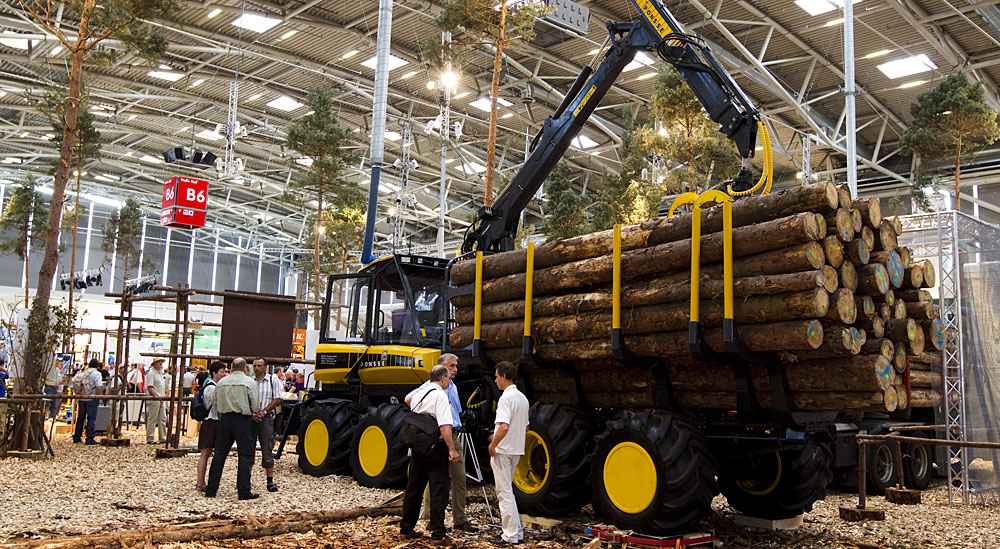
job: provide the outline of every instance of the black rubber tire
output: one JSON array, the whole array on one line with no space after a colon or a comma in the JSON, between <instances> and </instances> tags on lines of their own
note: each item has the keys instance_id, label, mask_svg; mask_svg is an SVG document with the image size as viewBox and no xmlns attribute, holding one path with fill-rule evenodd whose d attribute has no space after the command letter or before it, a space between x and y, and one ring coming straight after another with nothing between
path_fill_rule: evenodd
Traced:
<instances>
[{"instance_id":1,"label":"black rubber tire","mask_svg":"<svg viewBox=\"0 0 1000 549\"><path fill-rule=\"evenodd\" d=\"M359 484L366 487L383 488L400 487L404 485L407 477L408 454L407 447L398 441L398 436L404 420L407 407L401 404L384 403L376 407L370 407L357 425L351 444L351 452L350 465L353 476ZM387 444L387 455L378 473L373 476L367 473L361 463L359 447L363 434L371 427L381 430Z\"/></svg>"},{"instance_id":2,"label":"black rubber tire","mask_svg":"<svg viewBox=\"0 0 1000 549\"><path fill-rule=\"evenodd\" d=\"M867 494L883 496L887 487L893 487L897 484L898 476L894 457L895 453L891 445L883 442L876 442L868 445L867 454L866 477Z\"/></svg>"},{"instance_id":3,"label":"black rubber tire","mask_svg":"<svg viewBox=\"0 0 1000 549\"><path fill-rule=\"evenodd\" d=\"M923 443L908 443L902 445L903 457L903 465L905 486L912 489L923 490L927 489L933 476L933 450L930 445ZM926 433L916 431L907 435L917 438L927 438Z\"/></svg>"},{"instance_id":4,"label":"black rubber tire","mask_svg":"<svg viewBox=\"0 0 1000 549\"><path fill-rule=\"evenodd\" d=\"M807 441L803 447L747 456L721 461L719 469L719 482L721 490L732 507L745 515L769 519L780 519L791 518L811 510L814 502L825 498L827 485L832 481L833 475L831 468L832 454L829 448L825 445Z\"/></svg>"},{"instance_id":5,"label":"black rubber tire","mask_svg":"<svg viewBox=\"0 0 1000 549\"><path fill-rule=\"evenodd\" d=\"M359 405L349 401L337 401L315 405L306 413L301 422L296 449L300 469L306 474L318 477L333 474L345 474L350 472L351 441L363 410ZM314 421L321 421L326 427L328 435L328 443L326 457L318 460L318 465L311 463L306 454L305 447L307 430Z\"/></svg>"},{"instance_id":6,"label":"black rubber tire","mask_svg":"<svg viewBox=\"0 0 1000 549\"><path fill-rule=\"evenodd\" d=\"M591 480L594 510L617 526L651 534L662 535L685 533L696 529L700 521L712 513L711 503L718 490L715 474L715 464L707 439L695 426L678 416L663 411L645 410L640 412L625 411L620 418L608 422L606 430L597 438L595 452L592 459ZM656 487L650 503L643 509L635 513L630 513L618 508L605 488L604 467L610 452L621 443L632 443L641 447L651 459L656 472Z\"/></svg>"},{"instance_id":7,"label":"black rubber tire","mask_svg":"<svg viewBox=\"0 0 1000 549\"><path fill-rule=\"evenodd\" d=\"M591 491L586 479L590 473L590 457L594 449L594 438L597 428L596 423L583 411L567 405L548 403L536 403L529 409L529 442L534 434L545 444L525 449L529 453L522 457L514 472L514 494L519 508L530 515L561 516L577 512L590 501ZM519 483L524 485L528 475L540 473L545 482L538 489L528 493L519 488Z\"/></svg>"}]
</instances>

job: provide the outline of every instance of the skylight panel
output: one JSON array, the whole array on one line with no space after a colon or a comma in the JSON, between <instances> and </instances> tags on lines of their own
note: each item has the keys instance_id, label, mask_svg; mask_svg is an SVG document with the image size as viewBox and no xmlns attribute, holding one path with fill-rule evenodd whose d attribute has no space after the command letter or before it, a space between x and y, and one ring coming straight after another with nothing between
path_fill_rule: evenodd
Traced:
<instances>
[{"instance_id":1,"label":"skylight panel","mask_svg":"<svg viewBox=\"0 0 1000 549\"><path fill-rule=\"evenodd\" d=\"M891 61L879 65L876 67L889 78L894 79L921 73L936 69L938 67L924 54L918 55Z\"/></svg>"},{"instance_id":2,"label":"skylight panel","mask_svg":"<svg viewBox=\"0 0 1000 549\"><path fill-rule=\"evenodd\" d=\"M303 106L304 105L287 96L282 96L267 103L268 106L287 112L290 112Z\"/></svg>"},{"instance_id":3,"label":"skylight panel","mask_svg":"<svg viewBox=\"0 0 1000 549\"><path fill-rule=\"evenodd\" d=\"M146 75L156 78L170 81L175 82L180 79L184 77L184 74L182 73L163 71L149 71Z\"/></svg>"},{"instance_id":4,"label":"skylight panel","mask_svg":"<svg viewBox=\"0 0 1000 549\"><path fill-rule=\"evenodd\" d=\"M480 98L468 104L471 106L485 112L489 112L491 107L491 102L489 97L480 97ZM498 98L497 102L499 106L510 107L513 103L503 98Z\"/></svg>"},{"instance_id":5,"label":"skylight panel","mask_svg":"<svg viewBox=\"0 0 1000 549\"><path fill-rule=\"evenodd\" d=\"M261 33L265 32L277 25L281 23L280 19L271 18L263 14L245 13L232 22L232 25L246 29L254 32Z\"/></svg>"},{"instance_id":6,"label":"skylight panel","mask_svg":"<svg viewBox=\"0 0 1000 549\"><path fill-rule=\"evenodd\" d=\"M795 0L795 4L808 13L813 16L823 14L838 9L843 8L844 4L844 0ZM858 3L862 0L854 0L854 4Z\"/></svg>"},{"instance_id":7,"label":"skylight panel","mask_svg":"<svg viewBox=\"0 0 1000 549\"><path fill-rule=\"evenodd\" d=\"M392 71L409 63L405 60L390 54L388 58L388 70ZM377 67L377 56L372 56L372 57L361 63L361 65L375 70Z\"/></svg>"},{"instance_id":8,"label":"skylight panel","mask_svg":"<svg viewBox=\"0 0 1000 549\"><path fill-rule=\"evenodd\" d=\"M583 150L592 148L597 146L599 144L592 139L584 135L580 135L572 140L572 145L577 148Z\"/></svg>"},{"instance_id":9,"label":"skylight panel","mask_svg":"<svg viewBox=\"0 0 1000 549\"><path fill-rule=\"evenodd\" d=\"M638 69L646 66L650 66L654 64L654 60L645 53L643 52L638 52L633 59L622 71L625 72Z\"/></svg>"}]
</instances>

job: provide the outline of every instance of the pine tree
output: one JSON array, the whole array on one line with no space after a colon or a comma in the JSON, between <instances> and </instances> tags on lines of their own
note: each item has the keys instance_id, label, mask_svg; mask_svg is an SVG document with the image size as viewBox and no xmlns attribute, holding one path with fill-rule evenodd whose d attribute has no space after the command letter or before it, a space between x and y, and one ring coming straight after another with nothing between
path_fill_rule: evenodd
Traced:
<instances>
[{"instance_id":1,"label":"pine tree","mask_svg":"<svg viewBox=\"0 0 1000 549\"><path fill-rule=\"evenodd\" d=\"M663 192L661 186L648 177L643 178L643 170L648 171L650 165L647 157L649 153L637 132L638 128L634 111L627 107L623 111L623 123L622 142L618 149L621 167L618 175L606 171L603 175L604 189L600 192L593 208L593 230L604 230L612 227L616 224L634 224L643 222L657 215Z\"/></svg>"},{"instance_id":2,"label":"pine tree","mask_svg":"<svg viewBox=\"0 0 1000 549\"><path fill-rule=\"evenodd\" d=\"M534 26L537 18L547 13L550 9L539 3L528 1L513 3L507 0L442 0L442 11L435 21L442 30L452 33L460 32L466 37L442 46L446 50L485 44L493 50L494 58L490 96L491 102L486 159L484 205L491 205L494 198L494 185L497 132L497 103L505 49L513 46L519 41L531 41L534 36Z\"/></svg>"},{"instance_id":3,"label":"pine tree","mask_svg":"<svg viewBox=\"0 0 1000 549\"><path fill-rule=\"evenodd\" d=\"M587 199L574 190L571 185L570 168L568 162L562 160L552 169L545 183L545 196L547 203L546 213L541 230L547 237L547 241L561 238L577 236L588 232L588 226L586 214Z\"/></svg>"},{"instance_id":4,"label":"pine tree","mask_svg":"<svg viewBox=\"0 0 1000 549\"><path fill-rule=\"evenodd\" d=\"M960 210L960 180L962 155L981 144L991 144L1000 137L1000 130L997 125L997 112L988 108L985 103L985 92L981 82L970 83L965 73L959 70L949 75L935 87L920 94L910 105L911 120L900 141L901 148L917 155L921 162L919 178L928 175L923 163L933 161L954 160L955 209Z\"/></svg>"},{"instance_id":5,"label":"pine tree","mask_svg":"<svg viewBox=\"0 0 1000 549\"><path fill-rule=\"evenodd\" d=\"M687 83L673 67L668 65L662 68L658 73L653 94L650 100L650 108L653 127L644 127L640 132L645 146L658 154L668 166L675 166L663 174L662 184L666 193L675 194L688 191L699 192L715 187L734 176L739 169L739 155L735 145L720 132L718 124L712 121Z\"/></svg>"},{"instance_id":6,"label":"pine tree","mask_svg":"<svg viewBox=\"0 0 1000 549\"><path fill-rule=\"evenodd\" d=\"M323 248L329 243L324 243L322 232L327 230L327 219L332 224L330 238L356 233L364 227L365 196L358 184L345 178L347 168L360 157L359 151L353 148L354 134L350 129L340 124L332 97L333 91L324 85L309 89L306 104L312 112L288 125L286 143L301 155L310 159L311 163L304 176L293 180L288 198L303 203L316 200L316 213L307 232L312 241L313 257L310 263L313 274L313 296L316 301L322 301L324 288L321 278ZM346 236L344 240L336 240L336 248L345 250L341 268L346 268L346 253L361 243L361 237L349 241ZM315 315L315 327L319 327L320 317Z\"/></svg>"},{"instance_id":7,"label":"pine tree","mask_svg":"<svg viewBox=\"0 0 1000 549\"><path fill-rule=\"evenodd\" d=\"M102 228L102 249L108 256L109 261L115 256L121 257L123 289L124 281L128 280L130 269L138 265L141 252L140 248L143 222L142 212L138 201L129 197L121 208L113 210L108 220ZM147 261L146 266L152 266Z\"/></svg>"},{"instance_id":8,"label":"pine tree","mask_svg":"<svg viewBox=\"0 0 1000 549\"><path fill-rule=\"evenodd\" d=\"M36 180L32 174L28 174L20 183L12 188L9 200L0 220L0 232L14 232L14 237L0 243L0 253L16 255L23 263L25 283L25 308L29 306L28 271L28 257L30 249L40 247L45 241L46 220L48 212L41 195L36 190Z\"/></svg>"}]
</instances>

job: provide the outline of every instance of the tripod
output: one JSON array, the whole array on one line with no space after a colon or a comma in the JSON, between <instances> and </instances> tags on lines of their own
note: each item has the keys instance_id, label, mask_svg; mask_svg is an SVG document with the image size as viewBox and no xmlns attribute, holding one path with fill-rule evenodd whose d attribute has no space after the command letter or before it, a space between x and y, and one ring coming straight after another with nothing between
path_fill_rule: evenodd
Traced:
<instances>
[{"instance_id":1,"label":"tripod","mask_svg":"<svg viewBox=\"0 0 1000 549\"><path fill-rule=\"evenodd\" d=\"M483 481L483 476L481 467L471 434L465 431L458 433L458 439L464 444L465 452L472 462L475 476L466 472L466 477L480 483L488 513L490 518L491 523L495 521Z\"/></svg>"}]
</instances>

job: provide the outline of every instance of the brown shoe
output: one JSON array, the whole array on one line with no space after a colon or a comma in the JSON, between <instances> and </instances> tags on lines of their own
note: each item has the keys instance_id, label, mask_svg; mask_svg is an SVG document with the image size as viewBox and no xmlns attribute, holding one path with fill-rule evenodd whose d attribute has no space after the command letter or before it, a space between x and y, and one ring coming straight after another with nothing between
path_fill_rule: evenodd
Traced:
<instances>
[{"instance_id":1,"label":"brown shoe","mask_svg":"<svg viewBox=\"0 0 1000 549\"><path fill-rule=\"evenodd\" d=\"M470 532L478 532L478 528L471 523L469 520L460 524L453 526L453 530L457 531Z\"/></svg>"},{"instance_id":2,"label":"brown shoe","mask_svg":"<svg viewBox=\"0 0 1000 549\"><path fill-rule=\"evenodd\" d=\"M451 545L452 541L449 536L445 535L444 537L435 539L436 538L431 538L430 543L434 545L440 546L444 546Z\"/></svg>"}]
</instances>

